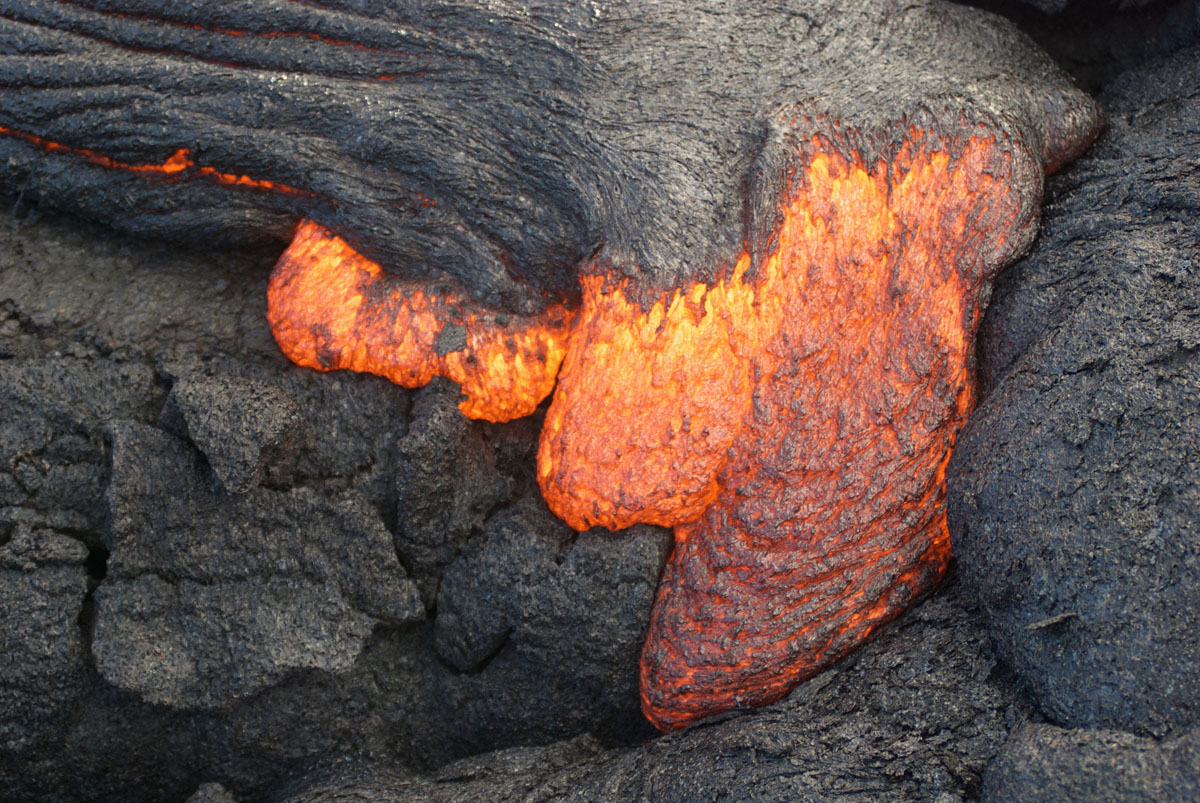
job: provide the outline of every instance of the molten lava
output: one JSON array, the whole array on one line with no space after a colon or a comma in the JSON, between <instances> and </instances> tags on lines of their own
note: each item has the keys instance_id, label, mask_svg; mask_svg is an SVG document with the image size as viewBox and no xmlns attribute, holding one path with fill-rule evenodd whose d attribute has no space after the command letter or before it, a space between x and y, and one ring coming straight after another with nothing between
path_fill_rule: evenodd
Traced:
<instances>
[{"instance_id":1,"label":"molten lava","mask_svg":"<svg viewBox=\"0 0 1200 803\"><path fill-rule=\"evenodd\" d=\"M708 281L669 291L647 307L634 301L621 274L584 267L580 310L551 305L540 316L523 318L489 310L456 288L392 275L316 222L303 221L276 266L268 290L268 319L282 351L298 364L324 371L342 369L378 374L410 388L446 376L464 389L463 414L500 422L530 414L553 391L538 451L538 482L551 509L577 530L647 523L674 527L676 546L658 591L641 662L643 711L655 725L667 731L721 711L771 702L849 651L940 581L951 557L943 504L946 462L973 400L972 347L983 296L1007 237L1028 222L1011 188L1020 147L997 134L949 141L914 128L889 158L872 163L816 137L802 149L768 254L756 265L746 253ZM46 151L168 182L196 179L297 197L311 194L296 188L196 164L183 148L161 163L131 164L2 127L0 135L21 139Z\"/></svg>"},{"instance_id":2,"label":"molten lava","mask_svg":"<svg viewBox=\"0 0 1200 803\"><path fill-rule=\"evenodd\" d=\"M283 353L305 367L371 372L413 388L442 375L462 385L466 415L498 421L528 415L553 392L538 450L537 480L551 509L576 529L651 523L674 528L676 545L657 595L641 662L643 710L658 727L671 730L720 711L770 702L849 651L940 580L951 558L943 502L948 455L973 402L973 337L992 274L1032 239L1043 174L1079 154L1100 130L1099 110L1014 28L964 6L938 1L815 4L807 15L774 4L661 2L629 15L620 3L158 3L68 1L10 3L0 134L0 177L61 207L141 233L195 237L278 230L302 216L337 222L338 234L305 220L269 280L268 319ZM536 316L509 316L476 300L502 297L509 309L530 309L573 288L582 289L579 309L553 304ZM204 182L238 194L228 211ZM29 149L49 155L51 169L30 169ZM24 132L51 120L53 135ZM385 264L359 254L340 233Z\"/></svg>"},{"instance_id":3,"label":"molten lava","mask_svg":"<svg viewBox=\"0 0 1200 803\"><path fill-rule=\"evenodd\" d=\"M21 140L37 147L50 154L68 154L82 159L90 164L174 181L197 178L209 180L220 184L270 192L291 197L311 197L312 193L280 183L222 171L208 165L198 165L191 159L191 151L185 148L178 149L161 163L134 164L120 161L94 151L72 147L21 131L0 126L0 135Z\"/></svg>"},{"instance_id":4,"label":"molten lava","mask_svg":"<svg viewBox=\"0 0 1200 803\"><path fill-rule=\"evenodd\" d=\"M504 421L531 414L552 389L565 349L571 314L562 306L551 306L537 321L492 313L453 291L434 292L427 283L397 278L354 250L342 239L312 221L304 221L275 267L268 289L268 319L281 350L297 364L323 371L346 369L380 375L406 387L419 387L439 375L459 383L466 396L459 409L468 417Z\"/></svg>"},{"instance_id":5,"label":"molten lava","mask_svg":"<svg viewBox=\"0 0 1200 803\"><path fill-rule=\"evenodd\" d=\"M628 299L624 280L593 272L582 278L583 301L572 330L570 312L554 306L541 319L506 322L454 294L433 294L426 285L391 276L314 222L302 224L270 281L268 317L284 353L303 366L373 372L410 387L443 375L463 385L467 415L501 421L530 413L551 390L565 356L539 446L538 478L549 506L572 526L622 528L642 521L675 528L676 546L658 592L641 663L643 710L658 727L671 730L717 712L772 701L843 655L940 581L951 559L943 504L945 470L954 439L973 403L972 345L985 287L997 265L988 260L1023 221L1020 201L1009 195L1014 146L984 136L953 144L914 129L891 160L868 164L815 139L786 201L772 252L756 269L745 254L720 278L671 292L646 309ZM450 325L464 328L461 348L439 349L439 339Z\"/></svg>"},{"instance_id":6,"label":"molten lava","mask_svg":"<svg viewBox=\"0 0 1200 803\"><path fill-rule=\"evenodd\" d=\"M973 403L972 345L985 287L997 266L988 261L1022 220L1019 200L1009 195L1014 146L985 136L949 144L915 129L891 160L868 165L815 139L786 201L773 252L754 270L747 254L719 279L673 291L647 309L629 300L623 280L594 272L582 278L583 300L573 328L568 310L554 306L539 320L500 320L464 298L392 276L316 223L304 222L277 266L269 288L269 319L283 352L303 366L373 372L410 387L443 375L463 385L465 414L496 421L527 415L554 388L539 448L538 479L549 506L573 528L622 528L642 521L675 528L676 546L658 592L641 663L643 710L656 726L670 730L720 711L770 702L848 652L941 580L951 559L943 504L945 471L953 442ZM459 348L439 349L441 334L454 325L464 329Z\"/></svg>"},{"instance_id":7,"label":"molten lava","mask_svg":"<svg viewBox=\"0 0 1200 803\"><path fill-rule=\"evenodd\" d=\"M991 266L985 262L1020 221L1020 203L1009 196L1010 150L987 138L973 137L951 157L948 145L915 131L891 162L867 163L815 146L785 208L775 250L750 278L748 255L722 280L675 291L645 311L627 300L623 287L594 276L584 280L583 305L542 435L537 472L546 500L557 514L579 530L595 524L618 529L642 521L675 527L676 545L657 595L641 663L643 710L658 727L669 730L720 711L773 701L853 648L943 578L950 556L943 502L945 468L956 433L972 407L972 339Z\"/></svg>"}]
</instances>

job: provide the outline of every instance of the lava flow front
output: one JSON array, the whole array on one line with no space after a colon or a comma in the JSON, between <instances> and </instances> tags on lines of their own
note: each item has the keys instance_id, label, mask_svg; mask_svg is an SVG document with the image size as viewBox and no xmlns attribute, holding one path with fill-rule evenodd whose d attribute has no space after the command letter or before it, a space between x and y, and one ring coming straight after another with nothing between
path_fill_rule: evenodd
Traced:
<instances>
[{"instance_id":1,"label":"lava flow front","mask_svg":"<svg viewBox=\"0 0 1200 803\"><path fill-rule=\"evenodd\" d=\"M676 547L658 592L641 663L643 710L658 727L671 730L722 710L769 703L856 646L942 579L950 558L943 501L945 470L953 441L972 404L972 344L983 293L1007 237L1031 222L1009 190L1018 148L986 136L950 143L915 129L889 160L870 165L815 138L795 176L776 234L774 251L754 269L747 254L712 282L675 290L647 309L629 300L623 282L593 271L582 279L583 303L566 344L570 313L554 307L543 320L500 326L458 298L431 296L418 285L392 277L314 223L303 224L270 283L270 320L284 352L305 366L371 371L413 387L440 373L464 385L466 414L500 420L529 413L552 388L560 359L566 354L539 446L538 479L550 507L577 530L599 525L615 529L646 522L675 527ZM467 348L440 353L437 339L452 320L465 325Z\"/></svg>"},{"instance_id":2,"label":"lava flow front","mask_svg":"<svg viewBox=\"0 0 1200 803\"><path fill-rule=\"evenodd\" d=\"M562 306L551 306L536 321L490 312L450 289L435 293L427 283L396 277L354 250L345 240L311 221L303 221L275 268L268 289L268 319L281 350L297 364L323 371L345 369L376 374L407 387L420 387L439 375L459 383L466 396L459 409L469 417L502 422L531 414L552 390L565 349L571 314Z\"/></svg>"},{"instance_id":3,"label":"lava flow front","mask_svg":"<svg viewBox=\"0 0 1200 803\"><path fill-rule=\"evenodd\" d=\"M597 523L620 528L642 520L675 526L676 546L659 589L641 662L643 710L658 727L671 730L722 710L771 702L843 655L940 581L951 559L943 503L946 462L973 400L971 345L990 266L985 255L996 252L1021 220L1020 204L1009 196L1010 148L976 137L957 147L915 132L889 163L865 164L816 143L784 212L775 250L749 279L747 256L724 281L678 291L645 312L628 304L620 287L604 292L600 282L585 282L585 301L539 445L539 479L550 507L577 528Z\"/></svg>"}]
</instances>

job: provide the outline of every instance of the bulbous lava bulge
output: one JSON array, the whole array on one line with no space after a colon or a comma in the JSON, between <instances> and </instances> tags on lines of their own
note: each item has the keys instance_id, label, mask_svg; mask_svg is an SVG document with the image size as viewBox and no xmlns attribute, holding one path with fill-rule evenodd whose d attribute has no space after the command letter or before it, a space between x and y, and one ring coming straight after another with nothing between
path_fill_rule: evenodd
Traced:
<instances>
[{"instance_id":1,"label":"bulbous lava bulge","mask_svg":"<svg viewBox=\"0 0 1200 803\"><path fill-rule=\"evenodd\" d=\"M549 506L576 529L650 522L675 528L676 546L659 590L642 658L643 710L658 727L672 729L719 711L770 702L844 654L941 580L950 556L943 503L945 463L973 400L973 334L995 273L1025 249L1035 233L1043 175L1079 154L1099 132L1097 108L1009 24L977 10L937 2L699 3L435 3L361 13L356 3L163 4L128 2L21 3L5 11L0 120L0 176L7 186L131 231L228 243L267 233L295 237L271 280L268 315L281 348L303 366L376 372L411 387L442 374L463 385L465 414L499 421L529 414L553 391L538 454L538 478Z\"/></svg>"}]
</instances>

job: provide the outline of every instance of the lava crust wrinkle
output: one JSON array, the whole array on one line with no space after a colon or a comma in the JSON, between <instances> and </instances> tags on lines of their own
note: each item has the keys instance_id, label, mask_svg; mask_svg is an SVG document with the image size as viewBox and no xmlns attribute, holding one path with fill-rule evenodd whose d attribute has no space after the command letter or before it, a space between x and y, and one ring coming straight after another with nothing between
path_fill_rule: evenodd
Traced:
<instances>
[{"instance_id":1,"label":"lava crust wrinkle","mask_svg":"<svg viewBox=\"0 0 1200 803\"><path fill-rule=\"evenodd\" d=\"M530 3L452 0L371 8L350 0L235 4L0 0L0 180L14 192L139 233L226 244L266 235L292 240L270 279L267 316L283 353L304 367L374 372L411 387L442 375L463 386L465 415L499 421L530 414L552 394L538 450L537 478L549 507L576 530L650 523L674 528L676 545L658 591L641 660L643 711L660 729L678 728L720 711L768 703L846 653L942 579L951 560L943 502L947 460L974 399L974 332L996 272L1026 250L1035 233L1044 174L1074 159L1099 133L1099 110L1023 36L995 16L936 0L743 4L717 1Z\"/></svg>"}]
</instances>

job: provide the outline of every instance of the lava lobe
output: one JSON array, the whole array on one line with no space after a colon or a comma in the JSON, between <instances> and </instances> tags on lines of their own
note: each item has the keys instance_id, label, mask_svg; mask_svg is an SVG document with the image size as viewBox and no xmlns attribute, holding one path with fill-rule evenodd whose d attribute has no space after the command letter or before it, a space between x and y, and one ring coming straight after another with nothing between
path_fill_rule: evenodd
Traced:
<instances>
[{"instance_id":1,"label":"lava lobe","mask_svg":"<svg viewBox=\"0 0 1200 803\"><path fill-rule=\"evenodd\" d=\"M442 375L462 385L464 414L499 421L530 414L552 393L539 446L537 476L548 506L577 530L647 522L674 528L676 544L659 589L641 661L643 711L662 730L776 699L850 650L940 581L951 560L943 501L947 459L974 399L973 335L995 273L1027 248L1036 230L1043 175L1073 159L1099 132L1099 111L1025 38L995 16L937 1L840 3L624 2L529 4L460 0L364 10L351 0L299 3L275 0L233 6L79 1L3 3L0 44L0 178L10 189L135 232L228 243L268 235L292 239L269 283L268 318L284 354L308 368L368 371L414 387Z\"/></svg>"},{"instance_id":2,"label":"lava lobe","mask_svg":"<svg viewBox=\"0 0 1200 803\"><path fill-rule=\"evenodd\" d=\"M771 702L851 649L941 580L951 558L943 501L946 462L974 398L970 360L984 289L993 269L984 257L1025 223L1010 187L1015 169L1011 146L983 136L952 144L915 129L890 158L870 165L814 141L804 174L796 176L772 253L752 278L747 278L748 255L725 281L683 289L644 313L632 312L620 289L587 293L572 344L542 433L538 474L550 508L578 528L597 523L617 528L648 520L675 527L676 546L660 586L641 663L643 708L656 725L671 729L719 710ZM599 437L581 422L616 410L635 426Z\"/></svg>"}]
</instances>

